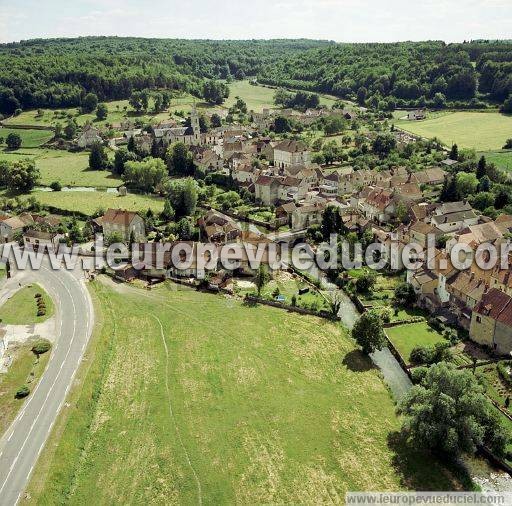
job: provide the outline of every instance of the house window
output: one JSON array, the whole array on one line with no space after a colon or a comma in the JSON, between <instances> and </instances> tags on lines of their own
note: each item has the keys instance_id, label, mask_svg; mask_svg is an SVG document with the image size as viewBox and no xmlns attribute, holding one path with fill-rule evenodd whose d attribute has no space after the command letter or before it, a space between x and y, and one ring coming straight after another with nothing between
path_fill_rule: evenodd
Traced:
<instances>
[{"instance_id":1,"label":"house window","mask_svg":"<svg viewBox=\"0 0 512 506\"><path fill-rule=\"evenodd\" d=\"M482 321L482 320L480 316L477 316L476 319L477 323L481 323Z\"/></svg>"}]
</instances>

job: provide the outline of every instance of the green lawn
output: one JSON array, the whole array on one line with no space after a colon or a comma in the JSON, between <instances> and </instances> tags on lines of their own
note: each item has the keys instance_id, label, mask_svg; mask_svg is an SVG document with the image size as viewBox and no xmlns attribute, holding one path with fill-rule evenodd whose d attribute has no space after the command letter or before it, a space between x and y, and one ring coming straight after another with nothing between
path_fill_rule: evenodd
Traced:
<instances>
[{"instance_id":1,"label":"green lawn","mask_svg":"<svg viewBox=\"0 0 512 506\"><path fill-rule=\"evenodd\" d=\"M100 208L106 209L110 207L136 211L146 211L149 207L155 212L161 212L163 208L163 199L147 195L129 194L125 196L104 192L73 191L65 192L51 192L35 191L29 194L33 196L43 205L54 207L59 210L70 211L74 211L88 215L92 215ZM25 195L21 198L27 198L29 195Z\"/></svg>"},{"instance_id":2,"label":"green lawn","mask_svg":"<svg viewBox=\"0 0 512 506\"><path fill-rule=\"evenodd\" d=\"M0 137L4 137L4 144L1 145L4 150L6 148L5 141L7 137L10 133L14 133L18 134L22 138L22 142L20 150L24 148L31 148L38 147L47 142L53 138L53 132L46 130L24 129L15 129L0 127Z\"/></svg>"},{"instance_id":3,"label":"green lawn","mask_svg":"<svg viewBox=\"0 0 512 506\"><path fill-rule=\"evenodd\" d=\"M10 324L19 325L41 323L54 315L54 307L52 299L40 285L34 284L22 288L18 291L0 307L0 319L2 324ZM38 308L35 296L36 293L41 293L46 306L46 314L43 316L37 316Z\"/></svg>"},{"instance_id":4,"label":"green lawn","mask_svg":"<svg viewBox=\"0 0 512 506\"><path fill-rule=\"evenodd\" d=\"M498 167L505 170L512 172L512 150L501 150L497 151L490 151L482 152L478 153L478 156L484 155L487 161L494 163ZM510 137L512 137L512 130L510 133Z\"/></svg>"},{"instance_id":5,"label":"green lawn","mask_svg":"<svg viewBox=\"0 0 512 506\"><path fill-rule=\"evenodd\" d=\"M16 399L15 395L20 386L27 385L32 392L44 371L51 352L40 355L39 361L32 352L30 343L9 351L13 358L13 361L6 374L0 374L0 439L12 421L23 404L26 399Z\"/></svg>"},{"instance_id":6,"label":"green lawn","mask_svg":"<svg viewBox=\"0 0 512 506\"><path fill-rule=\"evenodd\" d=\"M425 322L411 324L401 325L394 327L387 328L386 332L389 338L406 362L410 362L410 354L413 349L418 346L433 346L438 343L443 342L447 342L445 338Z\"/></svg>"},{"instance_id":7,"label":"green lawn","mask_svg":"<svg viewBox=\"0 0 512 506\"><path fill-rule=\"evenodd\" d=\"M85 504L93 497L96 504L298 504L343 503L346 490L448 489L453 484L438 463L409 447L395 435L400 424L387 388L367 357L358 352L342 327L314 317L306 317L263 306L249 307L229 298L163 285L149 292L120 286L113 290L99 279L90 285L98 312L99 326L77 379L80 388L73 391L38 464L28 490L31 504Z\"/></svg>"},{"instance_id":8,"label":"green lawn","mask_svg":"<svg viewBox=\"0 0 512 506\"><path fill-rule=\"evenodd\" d=\"M89 154L84 152L78 153L70 153L65 151L49 150L46 154L36 159L36 166L39 168L41 176L41 184L48 186L54 181L58 181L64 186L81 186L104 187L116 187L122 184L122 180L114 176L108 171L93 171L88 169L88 163Z\"/></svg>"},{"instance_id":9,"label":"green lawn","mask_svg":"<svg viewBox=\"0 0 512 506\"><path fill-rule=\"evenodd\" d=\"M447 147L456 142L460 148L473 148L478 151L499 150L512 135L512 116L500 114L496 112L453 112L439 115L419 121L396 120L396 125L403 129L426 138L438 137Z\"/></svg>"}]
</instances>

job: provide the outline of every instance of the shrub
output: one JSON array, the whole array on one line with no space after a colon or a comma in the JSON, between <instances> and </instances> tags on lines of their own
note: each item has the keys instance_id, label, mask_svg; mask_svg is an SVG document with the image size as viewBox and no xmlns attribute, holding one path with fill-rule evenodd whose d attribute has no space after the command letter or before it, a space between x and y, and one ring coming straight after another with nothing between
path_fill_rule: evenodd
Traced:
<instances>
[{"instance_id":1,"label":"shrub","mask_svg":"<svg viewBox=\"0 0 512 506\"><path fill-rule=\"evenodd\" d=\"M28 386L24 385L18 389L15 395L15 398L18 399L24 398L28 396L30 394L30 390Z\"/></svg>"},{"instance_id":2,"label":"shrub","mask_svg":"<svg viewBox=\"0 0 512 506\"><path fill-rule=\"evenodd\" d=\"M60 191L62 190L62 186L60 182L59 181L55 181L50 184L50 188L54 191Z\"/></svg>"},{"instance_id":3,"label":"shrub","mask_svg":"<svg viewBox=\"0 0 512 506\"><path fill-rule=\"evenodd\" d=\"M36 298L42 298L42 294L41 293L37 293L33 296Z\"/></svg>"},{"instance_id":4,"label":"shrub","mask_svg":"<svg viewBox=\"0 0 512 506\"><path fill-rule=\"evenodd\" d=\"M431 355L431 350L427 347L422 346L414 347L411 352L410 357L411 362L417 364L427 364L430 362L432 354Z\"/></svg>"},{"instance_id":5,"label":"shrub","mask_svg":"<svg viewBox=\"0 0 512 506\"><path fill-rule=\"evenodd\" d=\"M437 318L433 317L432 317L428 319L428 325L438 332L443 332L445 328L445 327Z\"/></svg>"},{"instance_id":6,"label":"shrub","mask_svg":"<svg viewBox=\"0 0 512 506\"><path fill-rule=\"evenodd\" d=\"M392 309L390 307L386 307L382 309L381 314L382 321L385 323L389 323L391 320L392 313Z\"/></svg>"},{"instance_id":7,"label":"shrub","mask_svg":"<svg viewBox=\"0 0 512 506\"><path fill-rule=\"evenodd\" d=\"M420 384L423 380L425 376L428 369L427 367L417 367L411 370L412 383L416 384Z\"/></svg>"},{"instance_id":8,"label":"shrub","mask_svg":"<svg viewBox=\"0 0 512 506\"><path fill-rule=\"evenodd\" d=\"M39 311L38 309L37 315L38 317L45 316L46 314L46 310L42 309L40 309Z\"/></svg>"},{"instance_id":9,"label":"shrub","mask_svg":"<svg viewBox=\"0 0 512 506\"><path fill-rule=\"evenodd\" d=\"M49 351L51 347L51 343L46 339L41 338L36 341L32 347L31 351L36 355L40 355L45 353Z\"/></svg>"},{"instance_id":10,"label":"shrub","mask_svg":"<svg viewBox=\"0 0 512 506\"><path fill-rule=\"evenodd\" d=\"M440 342L442 343L437 343L432 347L422 346L416 347L411 351L410 358L411 362L418 364L432 364L443 361L447 361L451 359L450 344L449 342Z\"/></svg>"}]
</instances>

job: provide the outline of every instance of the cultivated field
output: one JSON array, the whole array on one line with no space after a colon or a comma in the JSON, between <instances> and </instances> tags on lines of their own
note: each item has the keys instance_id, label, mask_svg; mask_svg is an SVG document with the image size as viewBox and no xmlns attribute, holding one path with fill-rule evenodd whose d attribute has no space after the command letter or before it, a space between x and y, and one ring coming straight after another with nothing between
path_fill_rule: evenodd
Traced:
<instances>
[{"instance_id":1,"label":"cultivated field","mask_svg":"<svg viewBox=\"0 0 512 506\"><path fill-rule=\"evenodd\" d=\"M399 424L389 392L367 358L357 351L340 326L312 317L305 317L266 307L248 307L232 299L164 285L149 292L98 279L91 286L101 322L78 378L80 386L72 395L68 406L55 428L28 490L33 504L85 504L93 497L96 504L198 504L343 503L346 490L443 489L452 487L447 475L432 458L408 448L396 435Z\"/></svg>"},{"instance_id":2,"label":"cultivated field","mask_svg":"<svg viewBox=\"0 0 512 506\"><path fill-rule=\"evenodd\" d=\"M89 216L94 214L99 208L106 209L109 207L135 211L146 211L149 207L155 212L161 212L163 208L163 199L156 197L146 195L130 194L126 196L119 196L115 193L83 191L53 192L39 191L35 191L30 194L23 195L22 198L26 198L30 195L35 197L43 205L50 206L58 210L69 211L75 211Z\"/></svg>"},{"instance_id":3,"label":"cultivated field","mask_svg":"<svg viewBox=\"0 0 512 506\"><path fill-rule=\"evenodd\" d=\"M447 147L456 142L460 148L472 148L478 151L498 150L502 148L506 140L512 136L512 117L494 112L453 112L434 116L430 119L416 121L396 120L396 125L403 129L426 138L438 137Z\"/></svg>"}]
</instances>

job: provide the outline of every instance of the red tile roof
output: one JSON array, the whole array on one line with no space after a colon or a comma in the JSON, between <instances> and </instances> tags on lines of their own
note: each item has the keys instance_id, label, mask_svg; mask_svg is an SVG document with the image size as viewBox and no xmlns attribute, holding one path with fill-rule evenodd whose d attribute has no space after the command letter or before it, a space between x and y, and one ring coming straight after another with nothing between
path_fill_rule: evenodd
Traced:
<instances>
[{"instance_id":1,"label":"red tile roof","mask_svg":"<svg viewBox=\"0 0 512 506\"><path fill-rule=\"evenodd\" d=\"M508 326L512 327L512 297L499 290L492 288L484 295L479 303L475 307L474 311L480 315L487 316Z\"/></svg>"},{"instance_id":2,"label":"red tile roof","mask_svg":"<svg viewBox=\"0 0 512 506\"><path fill-rule=\"evenodd\" d=\"M138 214L136 212L118 209L108 209L103 217L102 222L107 223L122 225L128 227L129 225Z\"/></svg>"}]
</instances>

